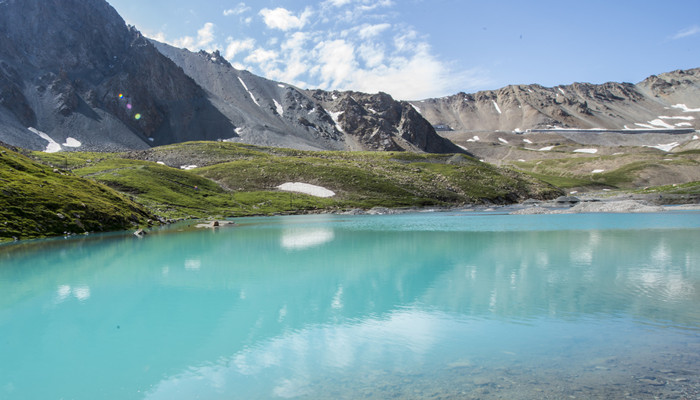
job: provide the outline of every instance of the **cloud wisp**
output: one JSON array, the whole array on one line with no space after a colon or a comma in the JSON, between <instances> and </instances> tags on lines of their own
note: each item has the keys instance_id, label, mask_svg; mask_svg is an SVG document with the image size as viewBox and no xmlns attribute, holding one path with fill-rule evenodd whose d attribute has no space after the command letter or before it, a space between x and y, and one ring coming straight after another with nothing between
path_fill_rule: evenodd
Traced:
<instances>
[{"instance_id":1,"label":"cloud wisp","mask_svg":"<svg viewBox=\"0 0 700 400\"><path fill-rule=\"evenodd\" d=\"M695 25L690 27L689 27L682 30L675 34L672 38L675 40L684 38L694 36L700 33L700 27L699 25Z\"/></svg>"}]
</instances>

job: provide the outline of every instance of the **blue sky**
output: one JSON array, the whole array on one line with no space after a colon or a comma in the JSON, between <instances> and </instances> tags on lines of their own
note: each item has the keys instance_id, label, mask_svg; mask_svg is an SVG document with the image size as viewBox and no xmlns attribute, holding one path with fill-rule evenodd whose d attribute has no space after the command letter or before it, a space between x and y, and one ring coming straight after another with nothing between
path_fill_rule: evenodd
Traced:
<instances>
[{"instance_id":1,"label":"blue sky","mask_svg":"<svg viewBox=\"0 0 700 400\"><path fill-rule=\"evenodd\" d=\"M511 84L539 83L547 87L578 82L602 83L607 81L638 82L650 75L674 70L700 67L700 0L590 0L586 1L548 0L491 1L481 0L198 0L108 0L129 24L134 25L147 36L194 51L218 49L234 66L268 78L308 88L387 92L400 99L413 100L498 88Z\"/></svg>"}]
</instances>

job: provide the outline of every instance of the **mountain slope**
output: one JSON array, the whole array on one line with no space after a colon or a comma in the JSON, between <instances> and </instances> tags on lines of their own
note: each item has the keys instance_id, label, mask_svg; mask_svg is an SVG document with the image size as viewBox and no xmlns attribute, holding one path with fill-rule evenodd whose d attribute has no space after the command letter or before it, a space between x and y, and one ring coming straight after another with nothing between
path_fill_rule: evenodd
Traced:
<instances>
[{"instance_id":1,"label":"mountain slope","mask_svg":"<svg viewBox=\"0 0 700 400\"><path fill-rule=\"evenodd\" d=\"M287 84L264 79L248 72L236 70L217 52L211 54L203 51L194 53L152 40L158 50L171 59L211 95L212 102L238 127L239 141L251 144L302 149L347 150L424 151L437 153L462 152L460 148L436 134L432 126L407 103L398 101L385 93L369 94L354 92L329 92L320 90L306 91Z\"/></svg>"},{"instance_id":2,"label":"mountain slope","mask_svg":"<svg viewBox=\"0 0 700 400\"><path fill-rule=\"evenodd\" d=\"M96 232L127 229L146 223L148 219L156 219L146 209L128 199L123 195L105 186L76 176L70 173L39 164L20 154L10 147L0 143L0 242L8 240L55 236L67 233L79 234L85 232Z\"/></svg>"},{"instance_id":3,"label":"mountain slope","mask_svg":"<svg viewBox=\"0 0 700 400\"><path fill-rule=\"evenodd\" d=\"M166 144L195 138L211 140L234 135L234 126L212 105L204 91L170 60L162 55L136 30L128 27L112 7L102 0L7 0L0 3L0 92L0 138L16 145L31 148L69 149L79 147L84 150L147 148L154 144Z\"/></svg>"},{"instance_id":4,"label":"mountain slope","mask_svg":"<svg viewBox=\"0 0 700 400\"><path fill-rule=\"evenodd\" d=\"M608 82L600 85L577 83L549 88L538 85L511 85L498 90L482 91L472 94L460 93L449 97L410 102L434 125L445 125L444 129L459 131L522 131L536 129L568 128L620 130L683 129L687 130L700 129L700 68L683 71L676 71L650 77L637 84Z\"/></svg>"},{"instance_id":5,"label":"mountain slope","mask_svg":"<svg viewBox=\"0 0 700 400\"><path fill-rule=\"evenodd\" d=\"M311 94L288 85L263 79L245 71L237 71L218 54L194 53L148 40L132 27L128 27L114 9L103 0L6 0L0 3L0 94L0 140L22 147L46 151L143 149L159 145L196 140L232 140L261 145L320 150L408 150L450 152L462 152L459 148L437 135L431 125L405 103L395 101L386 95L381 96L381 104L392 109L387 118L381 115L367 116L368 110L357 111L358 105L347 101L344 94L323 95L324 98L340 98L337 102L324 99L325 108ZM376 97L355 93L354 97L364 105ZM342 122L335 121L332 116L343 114Z\"/></svg>"}]
</instances>

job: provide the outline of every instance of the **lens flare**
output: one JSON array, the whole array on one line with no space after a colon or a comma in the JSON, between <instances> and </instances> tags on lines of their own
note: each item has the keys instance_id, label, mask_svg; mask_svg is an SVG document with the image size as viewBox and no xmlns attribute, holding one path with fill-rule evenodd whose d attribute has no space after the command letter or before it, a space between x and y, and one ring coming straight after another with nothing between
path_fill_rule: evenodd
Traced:
<instances>
[{"instance_id":1,"label":"lens flare","mask_svg":"<svg viewBox=\"0 0 700 400\"><path fill-rule=\"evenodd\" d=\"M135 114L134 118L136 119L134 120L140 120L142 116L140 113L136 113L138 114Z\"/></svg>"},{"instance_id":2,"label":"lens flare","mask_svg":"<svg viewBox=\"0 0 700 400\"><path fill-rule=\"evenodd\" d=\"M121 99L125 96L121 93L119 93L118 96L119 99Z\"/></svg>"},{"instance_id":3,"label":"lens flare","mask_svg":"<svg viewBox=\"0 0 700 400\"><path fill-rule=\"evenodd\" d=\"M130 103L126 105L127 109L131 110L132 108L132 103L131 105Z\"/></svg>"}]
</instances>

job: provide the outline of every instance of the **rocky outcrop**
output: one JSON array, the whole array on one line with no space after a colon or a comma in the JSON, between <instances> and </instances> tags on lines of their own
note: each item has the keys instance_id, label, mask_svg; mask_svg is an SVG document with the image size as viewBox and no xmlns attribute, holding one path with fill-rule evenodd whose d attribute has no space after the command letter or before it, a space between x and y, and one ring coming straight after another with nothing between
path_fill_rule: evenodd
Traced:
<instances>
[{"instance_id":1,"label":"rocky outcrop","mask_svg":"<svg viewBox=\"0 0 700 400\"><path fill-rule=\"evenodd\" d=\"M112 7L103 0L7 0L0 3L0 34L3 38L0 48L0 106L9 112L0 112L0 137L17 145L41 149L41 140L27 128L32 127L42 132L59 144L71 137L81 143L83 149L145 148L155 144L164 144L197 139L219 139L224 131L227 138L235 134L231 122L213 106L202 89L169 59L161 54L137 30L128 27Z\"/></svg>"},{"instance_id":2,"label":"rocky outcrop","mask_svg":"<svg viewBox=\"0 0 700 400\"><path fill-rule=\"evenodd\" d=\"M385 93L372 94L316 90L305 91L288 84L268 80L234 68L217 52L209 53L202 51L195 53L153 41L155 47L179 66L214 98L218 108L234 122L239 136L236 140L252 144L309 149L399 151L464 152L460 148L437 135L431 125L407 103L397 101Z\"/></svg>"},{"instance_id":3,"label":"rocky outcrop","mask_svg":"<svg viewBox=\"0 0 700 400\"><path fill-rule=\"evenodd\" d=\"M411 102L432 125L443 125L447 129L458 131L524 131L530 129L570 128L623 130L648 129L700 129L700 119L685 110L700 108L700 68L684 71L676 71L651 77L637 84L609 82L602 84L577 83L549 88L538 85L511 85L498 90L478 92L474 94L461 93L448 97Z\"/></svg>"}]
</instances>

